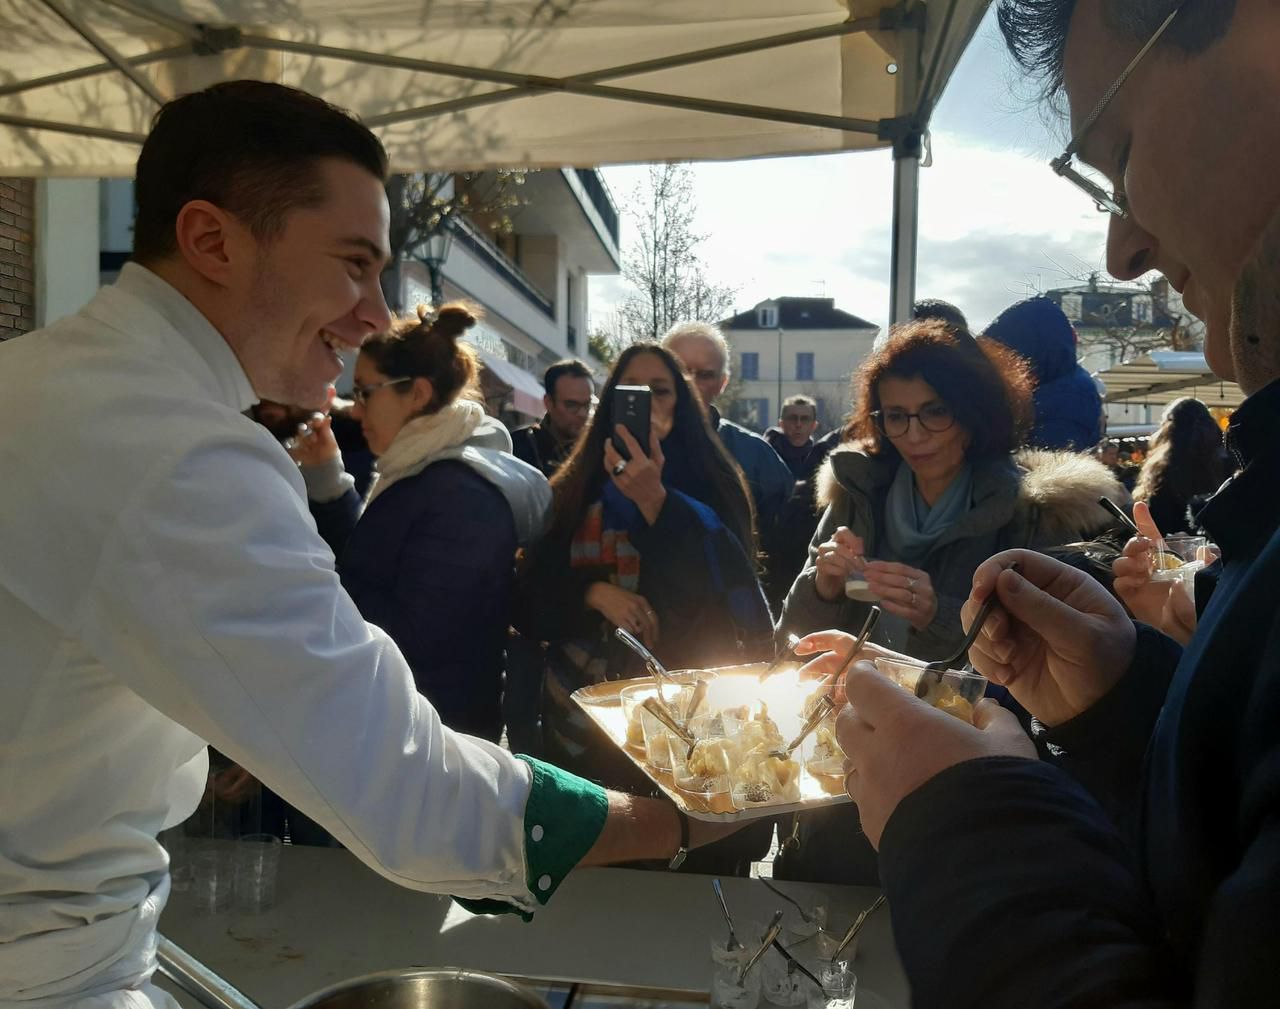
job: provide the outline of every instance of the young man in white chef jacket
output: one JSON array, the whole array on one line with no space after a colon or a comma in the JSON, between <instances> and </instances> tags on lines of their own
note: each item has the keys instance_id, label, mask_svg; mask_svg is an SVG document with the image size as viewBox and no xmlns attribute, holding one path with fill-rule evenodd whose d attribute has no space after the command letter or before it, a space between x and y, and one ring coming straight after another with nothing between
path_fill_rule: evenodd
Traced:
<instances>
[{"instance_id":1,"label":"young man in white chef jacket","mask_svg":"<svg viewBox=\"0 0 1280 1009\"><path fill-rule=\"evenodd\" d=\"M196 809L206 778L206 744L213 744L327 828L361 860L404 887L446 893L526 915L545 903L574 865L671 856L690 845L688 824L669 804L606 793L591 783L444 728L388 635L363 621L335 575L333 556L314 530L297 468L272 437L243 413L260 398L319 408L343 365L338 355L389 324L378 276L389 255L385 152L372 134L342 112L302 92L256 82L234 82L179 99L162 109L138 160L135 259L78 314L0 347L0 397L10 421L0 428L0 529L0 1005L146 1007L172 1001L151 983L156 924L169 892L166 855L155 836Z\"/></svg>"}]
</instances>

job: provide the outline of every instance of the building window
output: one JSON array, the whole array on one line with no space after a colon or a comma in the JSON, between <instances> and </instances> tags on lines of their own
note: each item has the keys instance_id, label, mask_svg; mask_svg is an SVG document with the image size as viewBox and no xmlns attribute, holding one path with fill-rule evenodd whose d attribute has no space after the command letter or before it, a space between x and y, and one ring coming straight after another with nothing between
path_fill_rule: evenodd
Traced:
<instances>
[{"instance_id":1,"label":"building window","mask_svg":"<svg viewBox=\"0 0 1280 1009\"><path fill-rule=\"evenodd\" d=\"M758 324L760 328L769 329L777 328L778 322L778 316L776 306L762 306L757 309Z\"/></svg>"},{"instance_id":2,"label":"building window","mask_svg":"<svg viewBox=\"0 0 1280 1009\"><path fill-rule=\"evenodd\" d=\"M745 352L741 354L740 370L741 378L745 381L751 381L758 380L759 376L759 354L755 352Z\"/></svg>"},{"instance_id":3,"label":"building window","mask_svg":"<svg viewBox=\"0 0 1280 1009\"><path fill-rule=\"evenodd\" d=\"M810 352L798 352L796 355L796 381L812 381L814 378L814 353Z\"/></svg>"},{"instance_id":4,"label":"building window","mask_svg":"<svg viewBox=\"0 0 1280 1009\"><path fill-rule=\"evenodd\" d=\"M770 402L769 398L745 398L734 401L731 408L731 416L737 423L759 432L763 431L770 426L769 414Z\"/></svg>"}]
</instances>

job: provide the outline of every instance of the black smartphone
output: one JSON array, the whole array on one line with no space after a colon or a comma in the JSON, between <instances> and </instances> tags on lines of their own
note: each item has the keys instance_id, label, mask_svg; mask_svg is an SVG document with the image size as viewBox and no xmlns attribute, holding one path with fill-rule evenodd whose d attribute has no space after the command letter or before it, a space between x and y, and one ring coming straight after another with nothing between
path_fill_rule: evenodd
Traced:
<instances>
[{"instance_id":1,"label":"black smartphone","mask_svg":"<svg viewBox=\"0 0 1280 1009\"><path fill-rule=\"evenodd\" d=\"M634 386L619 386L615 388L612 415L614 425L623 425L640 446L643 453L647 454L650 438L651 404L651 392L648 387ZM630 453L615 429L611 434L614 447L624 459L630 459Z\"/></svg>"}]
</instances>

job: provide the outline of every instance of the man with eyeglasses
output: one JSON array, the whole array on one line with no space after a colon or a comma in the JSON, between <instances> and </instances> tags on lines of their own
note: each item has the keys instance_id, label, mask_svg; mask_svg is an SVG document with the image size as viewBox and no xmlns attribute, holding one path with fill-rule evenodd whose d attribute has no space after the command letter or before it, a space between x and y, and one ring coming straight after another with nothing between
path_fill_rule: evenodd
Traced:
<instances>
[{"instance_id":1,"label":"man with eyeglasses","mask_svg":"<svg viewBox=\"0 0 1280 1009\"><path fill-rule=\"evenodd\" d=\"M550 479L567 458L590 417L594 398L592 373L582 362L570 358L553 364L544 373L545 396L543 401L546 412L541 421L512 433L513 453L524 462L539 469Z\"/></svg>"},{"instance_id":2,"label":"man with eyeglasses","mask_svg":"<svg viewBox=\"0 0 1280 1009\"><path fill-rule=\"evenodd\" d=\"M681 363L710 416L712 426L723 444L742 470L755 504L757 528L767 551L780 515L790 495L793 484L789 469L778 454L762 436L723 417L715 404L728 386L730 378L730 360L728 344L718 326L700 322L676 323L664 336L662 343Z\"/></svg>"},{"instance_id":3,"label":"man with eyeglasses","mask_svg":"<svg viewBox=\"0 0 1280 1009\"><path fill-rule=\"evenodd\" d=\"M920 703L860 663L851 671L838 731L864 830L880 850L880 867L916 1009L1199 1006L1219 1009L1280 1003L1280 609L1280 171L1280 6L1272 0L1111 2L1096 0L1002 0L999 21L1016 59L1069 102L1074 136L1052 168L1110 216L1109 271L1122 280L1160 269L1207 325L1206 355L1216 374L1239 383L1249 397L1231 420L1226 440L1241 469L1198 515L1224 554L1218 586L1186 650L1133 621L1089 576L1024 550L997 555L978 569L963 618L969 624L994 591L999 603L968 654L980 672L1009 691L1036 719L1034 744L1007 713L983 711L982 731ZM1125 553L1142 557L1148 544L1132 542Z\"/></svg>"}]
</instances>

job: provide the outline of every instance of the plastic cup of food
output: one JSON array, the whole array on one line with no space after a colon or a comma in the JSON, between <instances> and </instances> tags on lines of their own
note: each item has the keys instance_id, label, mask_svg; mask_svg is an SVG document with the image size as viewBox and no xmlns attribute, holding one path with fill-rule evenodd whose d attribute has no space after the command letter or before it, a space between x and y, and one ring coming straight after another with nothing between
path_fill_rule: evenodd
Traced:
<instances>
[{"instance_id":1,"label":"plastic cup of food","mask_svg":"<svg viewBox=\"0 0 1280 1009\"><path fill-rule=\"evenodd\" d=\"M699 741L692 753L683 745L677 743L672 750L672 773L676 786L683 791L709 799L729 792L731 787L730 776L733 754L722 738Z\"/></svg>"},{"instance_id":2,"label":"plastic cup of food","mask_svg":"<svg viewBox=\"0 0 1280 1009\"><path fill-rule=\"evenodd\" d=\"M810 773L816 777L837 778L843 779L845 756L835 736L835 717L824 720L810 736L802 743L801 750L805 766Z\"/></svg>"},{"instance_id":3,"label":"plastic cup of food","mask_svg":"<svg viewBox=\"0 0 1280 1009\"><path fill-rule=\"evenodd\" d=\"M657 770L672 771L673 752L686 747L681 741L646 708L641 707L637 710L644 738L644 759L647 764Z\"/></svg>"},{"instance_id":4,"label":"plastic cup of food","mask_svg":"<svg viewBox=\"0 0 1280 1009\"><path fill-rule=\"evenodd\" d=\"M1156 542L1151 555L1151 581L1165 581L1191 579L1197 571L1205 567L1207 541L1206 537L1184 534L1174 534Z\"/></svg>"},{"instance_id":5,"label":"plastic cup of food","mask_svg":"<svg viewBox=\"0 0 1280 1009\"><path fill-rule=\"evenodd\" d=\"M947 670L938 681L933 673L929 673L932 682L923 699L932 706L970 723L973 719L973 708L984 695L988 684L987 680L978 673L961 670ZM878 657L873 661L878 671L909 692L916 693L921 677L924 672L925 663L889 659L884 657Z\"/></svg>"}]
</instances>

